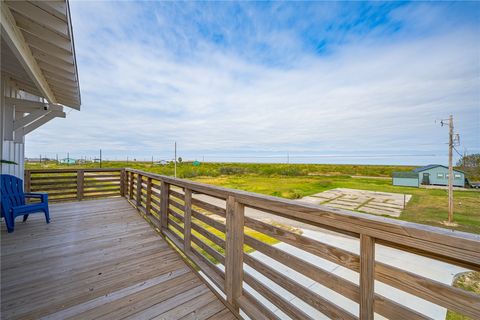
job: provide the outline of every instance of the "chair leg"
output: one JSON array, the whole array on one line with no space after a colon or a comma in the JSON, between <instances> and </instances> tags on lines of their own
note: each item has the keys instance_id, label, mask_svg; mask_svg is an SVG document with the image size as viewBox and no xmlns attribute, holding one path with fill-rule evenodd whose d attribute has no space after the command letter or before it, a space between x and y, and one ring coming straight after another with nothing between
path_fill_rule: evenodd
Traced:
<instances>
[{"instance_id":1,"label":"chair leg","mask_svg":"<svg viewBox=\"0 0 480 320\"><path fill-rule=\"evenodd\" d=\"M27 214L23 216L23 222L26 222L28 218L29 215Z\"/></svg>"},{"instance_id":2,"label":"chair leg","mask_svg":"<svg viewBox=\"0 0 480 320\"><path fill-rule=\"evenodd\" d=\"M7 226L7 231L8 233L12 233L14 230L14 220L11 216L11 215L6 214L4 217L6 226Z\"/></svg>"},{"instance_id":3,"label":"chair leg","mask_svg":"<svg viewBox=\"0 0 480 320\"><path fill-rule=\"evenodd\" d=\"M48 206L44 209L46 222L48 225L50 222L49 211Z\"/></svg>"}]
</instances>

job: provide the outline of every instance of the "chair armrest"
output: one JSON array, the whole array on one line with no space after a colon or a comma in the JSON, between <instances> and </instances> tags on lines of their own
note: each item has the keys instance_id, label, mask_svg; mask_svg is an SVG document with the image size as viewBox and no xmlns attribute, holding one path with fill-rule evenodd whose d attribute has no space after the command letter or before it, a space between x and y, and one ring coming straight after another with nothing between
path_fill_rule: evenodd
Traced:
<instances>
[{"instance_id":1,"label":"chair armrest","mask_svg":"<svg viewBox=\"0 0 480 320\"><path fill-rule=\"evenodd\" d=\"M47 201L48 197L48 194L46 193L26 193L24 194L26 198L38 198L42 200L42 202Z\"/></svg>"},{"instance_id":2,"label":"chair armrest","mask_svg":"<svg viewBox=\"0 0 480 320\"><path fill-rule=\"evenodd\" d=\"M44 195L46 194L44 193L24 193L25 197L34 198L40 198Z\"/></svg>"}]
</instances>

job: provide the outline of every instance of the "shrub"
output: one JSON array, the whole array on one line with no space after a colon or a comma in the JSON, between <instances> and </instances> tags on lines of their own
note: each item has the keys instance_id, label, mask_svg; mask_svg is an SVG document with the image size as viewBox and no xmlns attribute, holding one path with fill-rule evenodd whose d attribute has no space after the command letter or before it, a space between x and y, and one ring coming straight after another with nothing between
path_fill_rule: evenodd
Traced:
<instances>
[{"instance_id":1,"label":"shrub","mask_svg":"<svg viewBox=\"0 0 480 320\"><path fill-rule=\"evenodd\" d=\"M233 175L244 174L246 173L246 169L241 167L232 167L228 166L230 167L220 167L218 170L221 175Z\"/></svg>"}]
</instances>

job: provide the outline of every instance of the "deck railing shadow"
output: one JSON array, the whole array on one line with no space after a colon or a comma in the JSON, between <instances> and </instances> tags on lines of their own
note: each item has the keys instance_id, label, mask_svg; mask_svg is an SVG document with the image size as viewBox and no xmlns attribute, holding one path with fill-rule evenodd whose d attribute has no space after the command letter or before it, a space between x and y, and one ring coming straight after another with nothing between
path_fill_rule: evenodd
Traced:
<instances>
[{"instance_id":1,"label":"deck railing shadow","mask_svg":"<svg viewBox=\"0 0 480 320\"><path fill-rule=\"evenodd\" d=\"M382 283L445 308L480 320L480 296L377 260L375 250L380 245L480 272L480 236L380 217L329 208L263 195L213 186L132 169L47 170L27 170L25 174L26 191L52 191L56 196L50 196L54 201L87 199L96 197L123 196L166 238L217 287L229 305L238 312L242 311L253 319L277 319L279 314L272 312L272 306L294 319L313 319L310 309L300 307L259 278L268 278L290 295L300 299L307 305L332 319L372 319L375 313L390 319L430 319L414 307L381 295L375 289L375 281ZM358 239L359 252L351 252L331 244L313 239L268 221L245 213L252 209ZM343 296L356 304L355 310L346 310L329 299L281 273L274 267L250 254L249 250L255 250L302 275ZM285 243L357 274L357 281L351 281L264 241L264 237Z\"/></svg>"}]
</instances>

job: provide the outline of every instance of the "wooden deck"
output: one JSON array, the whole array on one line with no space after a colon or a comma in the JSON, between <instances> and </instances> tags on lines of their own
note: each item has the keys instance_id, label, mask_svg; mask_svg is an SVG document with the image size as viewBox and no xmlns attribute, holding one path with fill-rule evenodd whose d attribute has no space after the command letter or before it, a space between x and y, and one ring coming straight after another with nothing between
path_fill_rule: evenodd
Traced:
<instances>
[{"instance_id":1,"label":"wooden deck","mask_svg":"<svg viewBox=\"0 0 480 320\"><path fill-rule=\"evenodd\" d=\"M14 234L7 234L3 222L1 232L1 319L122 319L126 318L145 319L235 319L235 317L206 285L204 281L184 263L180 255L171 248L151 227L123 197L98 200L54 204L50 206L52 222L47 226L42 215L31 215L25 224L18 219Z\"/></svg>"}]
</instances>

